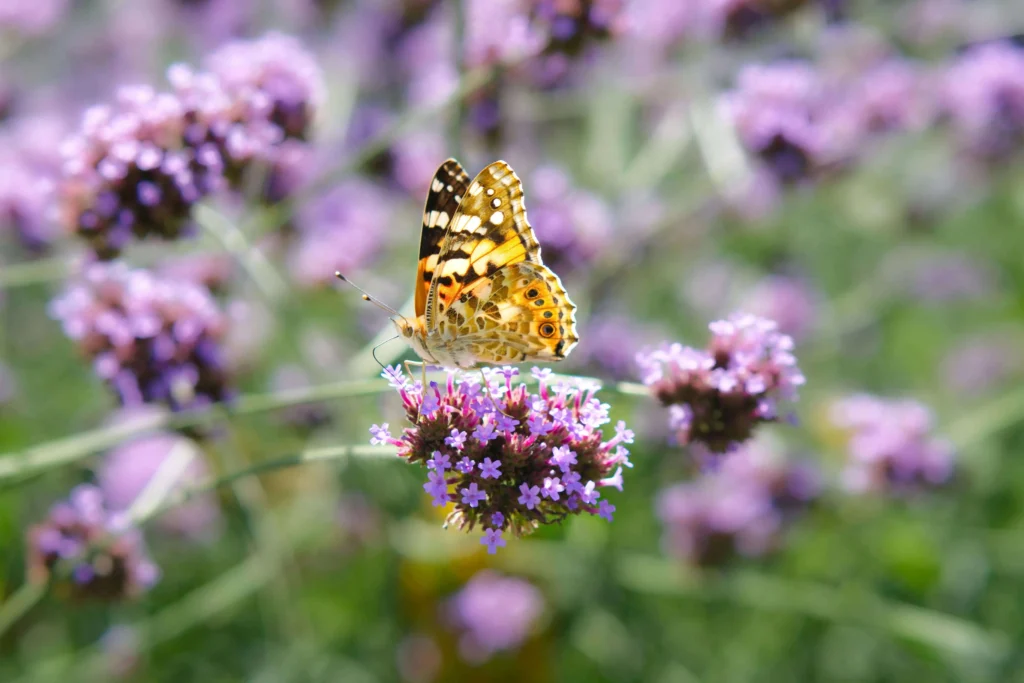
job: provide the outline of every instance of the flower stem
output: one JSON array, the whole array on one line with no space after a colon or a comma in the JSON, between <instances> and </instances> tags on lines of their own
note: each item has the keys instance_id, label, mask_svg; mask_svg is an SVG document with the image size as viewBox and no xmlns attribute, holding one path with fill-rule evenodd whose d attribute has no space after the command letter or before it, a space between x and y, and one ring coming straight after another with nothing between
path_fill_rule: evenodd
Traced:
<instances>
[{"instance_id":1,"label":"flower stem","mask_svg":"<svg viewBox=\"0 0 1024 683\"><path fill-rule=\"evenodd\" d=\"M45 595L47 591L46 583L27 582L18 589L0 605L0 638L35 606Z\"/></svg>"}]
</instances>

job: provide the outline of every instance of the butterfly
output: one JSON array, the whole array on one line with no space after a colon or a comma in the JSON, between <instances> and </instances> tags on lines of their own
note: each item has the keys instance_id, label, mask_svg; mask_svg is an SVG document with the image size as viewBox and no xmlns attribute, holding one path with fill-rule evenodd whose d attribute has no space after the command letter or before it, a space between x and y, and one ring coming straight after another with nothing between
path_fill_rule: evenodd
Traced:
<instances>
[{"instance_id":1,"label":"butterfly","mask_svg":"<svg viewBox=\"0 0 1024 683\"><path fill-rule=\"evenodd\" d=\"M424 209L415 292L415 318L406 318L389 309L399 334L427 364L468 369L480 363L511 364L532 361L557 361L565 359L578 342L575 321L575 307L557 275L542 263L540 246L526 216L522 182L505 161L494 161L471 180L457 160L449 158L437 170L430 185Z\"/></svg>"}]
</instances>

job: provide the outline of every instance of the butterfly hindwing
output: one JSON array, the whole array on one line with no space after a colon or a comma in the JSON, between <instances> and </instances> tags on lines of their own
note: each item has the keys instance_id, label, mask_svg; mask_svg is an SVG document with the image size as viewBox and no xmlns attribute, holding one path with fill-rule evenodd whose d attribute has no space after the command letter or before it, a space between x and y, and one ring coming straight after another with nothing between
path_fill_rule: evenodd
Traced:
<instances>
[{"instance_id":1,"label":"butterfly hindwing","mask_svg":"<svg viewBox=\"0 0 1024 683\"><path fill-rule=\"evenodd\" d=\"M417 279L415 286L415 311L417 316L424 315L427 298L439 259L442 245L452 219L455 215L470 183L469 177L457 160L449 158L437 170L429 188L424 210L420 244Z\"/></svg>"},{"instance_id":2,"label":"butterfly hindwing","mask_svg":"<svg viewBox=\"0 0 1024 683\"><path fill-rule=\"evenodd\" d=\"M504 267L464 289L439 322L439 334L456 337L471 357L480 362L495 363L514 363L528 361L556 361L565 358L578 341L575 323L575 306L569 298L558 277L543 264L521 261Z\"/></svg>"},{"instance_id":3,"label":"butterfly hindwing","mask_svg":"<svg viewBox=\"0 0 1024 683\"><path fill-rule=\"evenodd\" d=\"M503 267L522 262L541 264L540 247L526 216L521 180L505 161L496 161L483 169L469 185L448 225L437 259L424 307L426 328L433 331L444 314L459 297L461 292L473 286L478 280L491 276ZM421 276L425 278L431 264L429 255L425 262L421 255Z\"/></svg>"}]
</instances>

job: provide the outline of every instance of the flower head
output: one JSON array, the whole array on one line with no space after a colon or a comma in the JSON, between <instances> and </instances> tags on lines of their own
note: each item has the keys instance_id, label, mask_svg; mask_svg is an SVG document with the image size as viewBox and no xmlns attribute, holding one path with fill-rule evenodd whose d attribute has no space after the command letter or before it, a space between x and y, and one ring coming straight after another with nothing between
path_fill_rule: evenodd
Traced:
<instances>
[{"instance_id":1,"label":"flower head","mask_svg":"<svg viewBox=\"0 0 1024 683\"><path fill-rule=\"evenodd\" d=\"M72 490L68 500L55 505L46 520L30 529L28 533L28 573L33 581L44 582L52 578L73 597L112 600L135 597L149 589L159 579L159 570L148 558L142 536L137 529L127 527L118 519L124 515L112 515L99 488L89 485L81 485Z\"/></svg>"},{"instance_id":2,"label":"flower head","mask_svg":"<svg viewBox=\"0 0 1024 683\"><path fill-rule=\"evenodd\" d=\"M87 267L82 277L51 303L50 315L60 321L67 336L77 343L82 353L93 361L94 370L115 392L122 405L128 406L146 403L162 403L175 410L193 408L230 398L231 392L228 372L222 360L221 342L226 330L226 320L207 290L191 282L163 280L144 270L131 270L122 263L97 263Z\"/></svg>"},{"instance_id":3,"label":"flower head","mask_svg":"<svg viewBox=\"0 0 1024 683\"><path fill-rule=\"evenodd\" d=\"M523 579L505 576L489 570L478 572L448 604L451 624L462 633L459 652L469 661L484 661L499 651L516 649L524 640L543 611L543 599L538 589ZM505 545L498 532L486 538L495 538L494 545ZM484 540L490 545L492 541Z\"/></svg>"},{"instance_id":4,"label":"flower head","mask_svg":"<svg viewBox=\"0 0 1024 683\"><path fill-rule=\"evenodd\" d=\"M787 525L819 495L820 485L817 473L805 463L790 461L777 449L758 441L744 445L716 468L700 475L696 480L671 486L659 493L656 510L664 525L663 545L669 554L699 566L721 565L737 555L762 556L779 545Z\"/></svg>"},{"instance_id":5,"label":"flower head","mask_svg":"<svg viewBox=\"0 0 1024 683\"><path fill-rule=\"evenodd\" d=\"M931 411L919 402L908 400L891 400L860 394L838 401L832 408L832 421L838 426L849 431L848 460L842 476L844 487L855 493L890 493L902 495L937 487L948 483L954 473L955 455L952 444L932 435L933 424Z\"/></svg>"},{"instance_id":6,"label":"flower head","mask_svg":"<svg viewBox=\"0 0 1024 683\"><path fill-rule=\"evenodd\" d=\"M528 533L541 524L560 521L570 514L598 514L596 487L609 478L621 487L621 474L616 471L629 455L621 444L630 442L633 435L620 424L612 438L605 440L600 428L608 422L607 407L596 398L596 388L580 389L562 383L554 384L541 372L536 394L529 392L525 384L515 384L513 369L489 371L487 392L481 390L479 373L450 374L445 386L437 389L441 409L421 414L424 392L418 384L407 379L398 368L389 368L385 374L399 391L411 425L397 442L400 457L429 466L443 456L458 463L441 476L435 467L430 470L425 488L439 505L450 500L449 486L459 493L449 520L462 528L480 527L498 531L510 529L517 534Z\"/></svg>"},{"instance_id":7,"label":"flower head","mask_svg":"<svg viewBox=\"0 0 1024 683\"><path fill-rule=\"evenodd\" d=\"M670 424L680 445L701 444L713 453L725 453L732 447L749 439L758 424L777 420L777 403L784 399L795 399L797 388L805 382L794 357L792 339L778 331L774 322L746 314L735 314L729 318L711 323L712 338L704 351L672 343L654 351L638 354L637 360L642 372L643 380L662 403L670 407Z\"/></svg>"}]
</instances>

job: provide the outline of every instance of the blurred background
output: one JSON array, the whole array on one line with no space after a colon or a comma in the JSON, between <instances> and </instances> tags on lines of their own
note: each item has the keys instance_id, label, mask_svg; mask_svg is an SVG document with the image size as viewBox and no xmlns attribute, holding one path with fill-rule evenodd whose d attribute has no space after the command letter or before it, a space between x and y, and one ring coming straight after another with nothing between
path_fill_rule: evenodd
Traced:
<instances>
[{"instance_id":1,"label":"blurred background","mask_svg":"<svg viewBox=\"0 0 1024 683\"><path fill-rule=\"evenodd\" d=\"M1024 353L1024 10L1017 0L258 0L0 0L0 681L639 681L655 683L758 681L1024 681ZM442 529L445 514L423 490L426 471L369 442L371 424L406 425L399 398L381 379L370 349L393 334L384 314L332 279L337 269L392 306L410 306L423 202L436 166L455 155L471 174L502 158L522 177L528 213L549 264L577 303L580 344L556 371L600 379L611 414L637 433L613 522L577 515L488 554L477 532ZM645 370L664 343L715 348L709 324L739 311L773 320L791 339L807 385L720 462L708 464L680 423L680 406L661 407ZM413 356L397 340L376 352L388 364Z\"/></svg>"}]
</instances>

